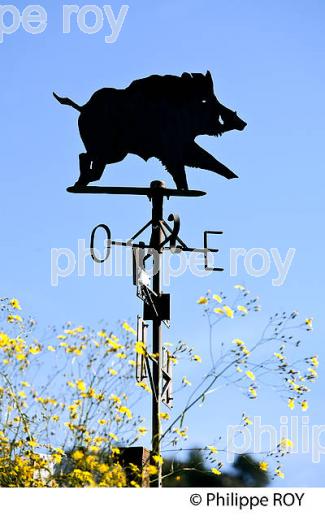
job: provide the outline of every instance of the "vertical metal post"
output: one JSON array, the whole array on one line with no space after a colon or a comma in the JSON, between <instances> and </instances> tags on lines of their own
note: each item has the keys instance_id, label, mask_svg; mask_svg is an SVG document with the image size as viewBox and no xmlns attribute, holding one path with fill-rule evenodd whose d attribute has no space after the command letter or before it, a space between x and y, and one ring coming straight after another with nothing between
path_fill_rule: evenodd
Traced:
<instances>
[{"instance_id":1,"label":"vertical metal post","mask_svg":"<svg viewBox=\"0 0 325 520\"><path fill-rule=\"evenodd\" d=\"M152 398L152 456L160 455L160 444L161 432L160 409L162 390L162 322L159 316L153 319L152 330L152 354L157 358L157 363L153 363L152 371L154 390ZM160 189L165 187L165 183L160 181L155 181L151 183L152 193L152 226L151 247L156 251L153 280L153 290L159 297L161 294L161 276L162 258L160 245L163 241L164 236L159 224L163 218L163 195ZM151 487L161 487L162 483L162 465L155 463L158 468L158 474L153 477Z\"/></svg>"}]
</instances>

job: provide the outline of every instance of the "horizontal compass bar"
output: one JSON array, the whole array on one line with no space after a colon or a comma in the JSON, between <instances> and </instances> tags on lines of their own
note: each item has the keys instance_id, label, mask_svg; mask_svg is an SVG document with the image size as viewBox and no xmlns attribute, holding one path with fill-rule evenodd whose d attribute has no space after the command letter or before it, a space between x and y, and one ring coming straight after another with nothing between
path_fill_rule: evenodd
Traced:
<instances>
[{"instance_id":1,"label":"horizontal compass bar","mask_svg":"<svg viewBox=\"0 0 325 520\"><path fill-rule=\"evenodd\" d=\"M206 192L201 191L197 190L182 190L170 189L162 187L152 187L148 188L142 187L115 187L93 186L74 186L66 188L69 193L84 194L100 194L123 195L144 195L150 198L155 194L159 194L163 196L168 198L173 196L182 197L200 197L206 195Z\"/></svg>"},{"instance_id":2,"label":"horizontal compass bar","mask_svg":"<svg viewBox=\"0 0 325 520\"><path fill-rule=\"evenodd\" d=\"M214 253L218 253L220 249L208 248L194 248L182 246L176 246L175 248L165 247L162 249L165 251L170 251L179 250L179 252L194 252L205 253L209 252ZM153 249L152 246L144 244L136 244L131 242L113 241L109 241L109 246L119 246L136 248L141 249Z\"/></svg>"}]
</instances>

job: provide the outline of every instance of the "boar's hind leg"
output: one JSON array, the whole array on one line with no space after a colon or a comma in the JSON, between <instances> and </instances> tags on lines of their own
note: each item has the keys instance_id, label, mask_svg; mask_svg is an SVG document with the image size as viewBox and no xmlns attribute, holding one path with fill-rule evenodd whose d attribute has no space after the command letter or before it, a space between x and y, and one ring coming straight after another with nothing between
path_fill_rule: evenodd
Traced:
<instances>
[{"instance_id":1,"label":"boar's hind leg","mask_svg":"<svg viewBox=\"0 0 325 520\"><path fill-rule=\"evenodd\" d=\"M236 174L235 174L229 169L196 143L193 143L187 150L185 156L185 164L188 166L208 170L216 173L228 179L238 178Z\"/></svg>"},{"instance_id":2,"label":"boar's hind leg","mask_svg":"<svg viewBox=\"0 0 325 520\"><path fill-rule=\"evenodd\" d=\"M168 172L171 174L176 185L178 190L188 190L188 186L185 169L184 165L180 164L172 163L166 163L165 166Z\"/></svg>"},{"instance_id":3,"label":"boar's hind leg","mask_svg":"<svg viewBox=\"0 0 325 520\"><path fill-rule=\"evenodd\" d=\"M90 174L91 158L87 153L83 153L79 155L79 157L80 175L78 180L75 184L75 186L86 186L90 181Z\"/></svg>"}]
</instances>

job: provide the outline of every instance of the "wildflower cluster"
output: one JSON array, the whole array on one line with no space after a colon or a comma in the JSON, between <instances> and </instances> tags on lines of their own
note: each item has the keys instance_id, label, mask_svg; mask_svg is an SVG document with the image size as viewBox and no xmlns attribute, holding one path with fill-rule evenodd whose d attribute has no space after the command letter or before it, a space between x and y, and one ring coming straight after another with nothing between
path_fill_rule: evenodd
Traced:
<instances>
[{"instance_id":1,"label":"wildflower cluster","mask_svg":"<svg viewBox=\"0 0 325 520\"><path fill-rule=\"evenodd\" d=\"M0 299L0 486L19 487L98 486L126 486L126 474L119 461L120 447L131 445L147 432L142 419L133 412L129 397L134 390L134 330L125 323L122 324L120 338L105 329L97 331L68 323L60 330L51 329L50 338L34 339L37 327L34 321L23 317L19 300Z\"/></svg>"}]
</instances>

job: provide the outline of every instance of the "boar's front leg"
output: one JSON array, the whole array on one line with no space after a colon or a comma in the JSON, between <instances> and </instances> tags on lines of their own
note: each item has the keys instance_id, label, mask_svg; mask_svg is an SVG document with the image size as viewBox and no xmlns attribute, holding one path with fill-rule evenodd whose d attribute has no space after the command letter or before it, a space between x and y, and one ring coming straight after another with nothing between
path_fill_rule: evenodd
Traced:
<instances>
[{"instance_id":1,"label":"boar's front leg","mask_svg":"<svg viewBox=\"0 0 325 520\"><path fill-rule=\"evenodd\" d=\"M188 186L185 169L185 166L179 162L166 162L164 164L167 170L172 176L178 190L188 190Z\"/></svg>"},{"instance_id":2,"label":"boar's front leg","mask_svg":"<svg viewBox=\"0 0 325 520\"><path fill-rule=\"evenodd\" d=\"M89 182L92 182L100 179L102 175L106 165L104 161L96 159L94 161L88 153L83 153L79 155L80 172L80 176L78 180L75 184L77 186L87 186Z\"/></svg>"},{"instance_id":3,"label":"boar's front leg","mask_svg":"<svg viewBox=\"0 0 325 520\"><path fill-rule=\"evenodd\" d=\"M237 175L216 159L210 154L196 143L194 142L187 148L185 156L185 164L188 166L208 170L216 173L223 176L228 179L237 178Z\"/></svg>"}]
</instances>

